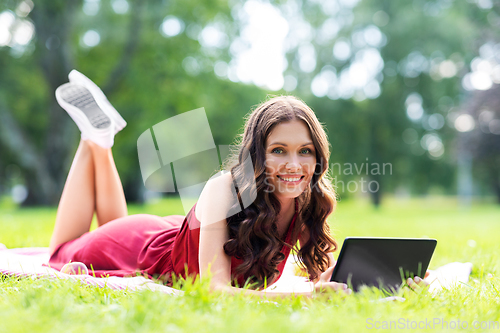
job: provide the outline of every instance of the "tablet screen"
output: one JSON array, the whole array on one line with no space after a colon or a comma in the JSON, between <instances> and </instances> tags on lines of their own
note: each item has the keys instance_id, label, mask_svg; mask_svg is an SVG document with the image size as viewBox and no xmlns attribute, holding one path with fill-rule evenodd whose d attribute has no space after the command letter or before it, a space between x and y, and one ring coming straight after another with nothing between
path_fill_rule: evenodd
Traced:
<instances>
[{"instance_id":1,"label":"tablet screen","mask_svg":"<svg viewBox=\"0 0 500 333\"><path fill-rule=\"evenodd\" d=\"M343 245L336 265L332 275L331 281L346 283L352 287L354 291L358 291L362 285L373 286L391 291L396 289L409 277L419 276L423 278L427 269L437 243L435 239L380 238L346 238Z\"/></svg>"}]
</instances>

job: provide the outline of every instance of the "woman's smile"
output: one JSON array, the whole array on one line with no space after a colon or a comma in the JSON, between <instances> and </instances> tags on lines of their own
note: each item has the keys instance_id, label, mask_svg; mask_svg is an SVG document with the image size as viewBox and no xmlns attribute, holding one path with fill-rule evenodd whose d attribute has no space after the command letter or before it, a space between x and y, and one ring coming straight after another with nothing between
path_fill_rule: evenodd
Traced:
<instances>
[{"instance_id":1,"label":"woman's smile","mask_svg":"<svg viewBox=\"0 0 500 333\"><path fill-rule=\"evenodd\" d=\"M288 175L278 175L277 178L281 181L289 185L297 185L301 182L304 177L303 175L292 175L294 176Z\"/></svg>"}]
</instances>

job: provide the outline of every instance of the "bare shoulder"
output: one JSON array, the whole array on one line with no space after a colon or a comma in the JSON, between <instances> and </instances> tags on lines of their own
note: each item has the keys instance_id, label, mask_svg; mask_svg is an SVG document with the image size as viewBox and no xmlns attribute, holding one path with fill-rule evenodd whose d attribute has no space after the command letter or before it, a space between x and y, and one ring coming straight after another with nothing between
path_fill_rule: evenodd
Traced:
<instances>
[{"instance_id":1,"label":"bare shoulder","mask_svg":"<svg viewBox=\"0 0 500 333\"><path fill-rule=\"evenodd\" d=\"M222 173L219 173L210 178L208 182L206 183L196 206L195 213L197 219L203 224L218 222L228 217L230 213L231 208L237 200L235 189L233 183L232 177L230 172L226 172Z\"/></svg>"}]
</instances>

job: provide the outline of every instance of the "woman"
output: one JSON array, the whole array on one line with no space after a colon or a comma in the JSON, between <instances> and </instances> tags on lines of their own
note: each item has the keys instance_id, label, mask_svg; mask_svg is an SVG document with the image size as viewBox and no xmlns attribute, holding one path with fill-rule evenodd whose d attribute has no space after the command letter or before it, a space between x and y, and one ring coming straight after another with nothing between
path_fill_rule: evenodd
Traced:
<instances>
[{"instance_id":1,"label":"woman","mask_svg":"<svg viewBox=\"0 0 500 333\"><path fill-rule=\"evenodd\" d=\"M211 276L211 288L232 293L238 292L262 294L261 290L278 279L291 249L299 242L298 259L315 283L315 291L335 290L350 293L347 285L329 281L335 262L332 253L338 247L330 235L326 219L334 210L336 203L334 191L325 176L328 168L329 148L325 132L311 109L298 99L288 96L272 98L256 108L247 119L238 157L231 165L231 172L210 180L205 187L197 203L186 216L161 217L143 214L127 216L127 208L121 182L114 163L111 151L114 135L125 126L125 122L94 83L76 70L69 74L70 82L57 88L56 99L75 121L83 134L67 179L58 208L54 230L50 244L50 265L57 269L76 268L79 261L98 275L130 276L138 273L158 276L168 281L171 274L185 277L189 275ZM252 189L256 190L254 202L243 210L238 209L243 197L251 196ZM253 172L250 177L242 162L251 157ZM89 233L91 221L95 211L99 228ZM231 190L235 181L239 184L236 201ZM241 289L249 281L256 290ZM271 293L276 296L290 295L290 293ZM255 188L249 185L254 178Z\"/></svg>"}]
</instances>

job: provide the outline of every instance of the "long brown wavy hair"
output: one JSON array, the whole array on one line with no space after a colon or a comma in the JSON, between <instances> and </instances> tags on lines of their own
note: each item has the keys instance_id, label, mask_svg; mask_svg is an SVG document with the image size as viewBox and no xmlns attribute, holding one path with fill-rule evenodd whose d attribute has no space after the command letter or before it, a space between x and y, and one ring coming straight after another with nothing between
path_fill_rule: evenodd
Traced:
<instances>
[{"instance_id":1,"label":"long brown wavy hair","mask_svg":"<svg viewBox=\"0 0 500 333\"><path fill-rule=\"evenodd\" d=\"M237 188L239 203L242 204L242 197L251 197L256 194L254 202L239 213L228 218L229 239L224 245L225 254L244 260L236 269L236 275L245 277L250 282L258 287L271 283L279 276L278 265L285 258L280 251L285 243L280 238L275 221L280 211L280 202L268 187L265 163L266 153L266 139L277 124L294 120L301 120L308 126L316 153L316 165L314 174L308 187L297 199L298 205L298 213L292 233L292 244L286 244L297 252L300 265L307 270L310 279L315 279L331 265L328 253L337 250L337 244L330 234L327 218L333 211L336 205L336 197L327 173L330 154L329 145L326 133L314 113L305 103L293 96L279 96L270 99L259 105L247 117L243 132L236 145L238 149L225 163L226 169L230 169L235 184L245 184ZM299 250L297 246L298 237L306 228L309 232L309 239ZM243 163L250 155L253 166L253 174L249 174ZM257 193L248 193L255 190L251 185L252 176L255 180Z\"/></svg>"}]
</instances>

